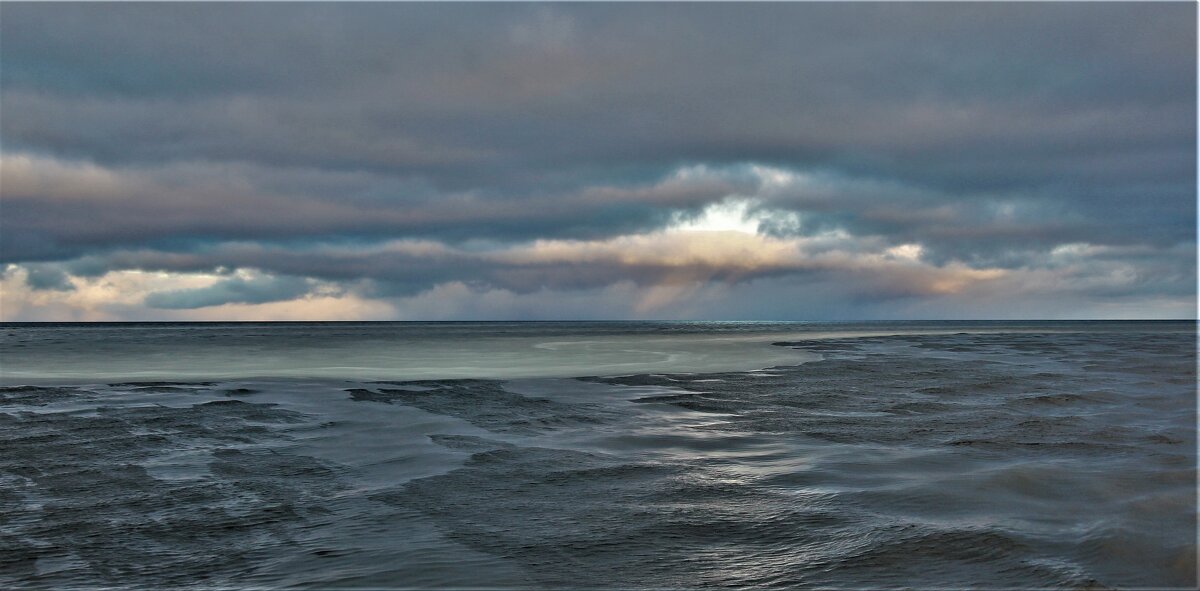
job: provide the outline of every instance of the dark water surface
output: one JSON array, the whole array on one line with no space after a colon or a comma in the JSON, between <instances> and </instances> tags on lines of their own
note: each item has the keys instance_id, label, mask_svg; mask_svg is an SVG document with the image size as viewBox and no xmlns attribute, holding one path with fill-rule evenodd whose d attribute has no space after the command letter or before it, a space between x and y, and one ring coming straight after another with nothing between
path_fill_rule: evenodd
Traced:
<instances>
[{"instance_id":1,"label":"dark water surface","mask_svg":"<svg viewBox=\"0 0 1200 591\"><path fill-rule=\"evenodd\" d=\"M484 587L488 588L897 587L1075 588L1192 587L1196 581L1196 325L1192 322L918 323L541 323L0 325L0 588Z\"/></svg>"}]
</instances>

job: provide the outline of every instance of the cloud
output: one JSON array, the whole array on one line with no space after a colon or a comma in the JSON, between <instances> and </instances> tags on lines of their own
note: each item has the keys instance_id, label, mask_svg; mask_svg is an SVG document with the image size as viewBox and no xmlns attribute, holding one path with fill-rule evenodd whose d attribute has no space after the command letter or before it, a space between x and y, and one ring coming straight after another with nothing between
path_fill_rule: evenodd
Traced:
<instances>
[{"instance_id":1,"label":"cloud","mask_svg":"<svg viewBox=\"0 0 1200 591\"><path fill-rule=\"evenodd\" d=\"M258 304L295 299L308 293L312 288L309 282L302 278L288 277L244 277L240 276L220 280L206 287L177 290L153 292L147 295L144 300L145 305L151 308L166 309L191 309L232 304Z\"/></svg>"},{"instance_id":2,"label":"cloud","mask_svg":"<svg viewBox=\"0 0 1200 591\"><path fill-rule=\"evenodd\" d=\"M59 267L44 265L32 265L27 268L26 283L33 290L45 290L68 291L74 290L74 286L69 279L68 274Z\"/></svg>"},{"instance_id":3,"label":"cloud","mask_svg":"<svg viewBox=\"0 0 1200 591\"><path fill-rule=\"evenodd\" d=\"M3 100L23 117L6 117L2 128L10 146L120 164L188 160L248 161L279 167L361 170L427 177L444 190L488 186L527 190L595 168L663 167L681 161L755 160L798 166L833 165L957 191L970 186L1010 188L1042 182L1161 178L1187 172L1193 118L1192 6L1112 6L1064 7L1049 5L981 7L844 6L573 6L419 7L382 5L349 7L68 7L14 6L5 11Z\"/></svg>"},{"instance_id":4,"label":"cloud","mask_svg":"<svg viewBox=\"0 0 1200 591\"><path fill-rule=\"evenodd\" d=\"M202 273L177 273L130 271L113 271L92 277L74 277L72 281L77 288L71 291L33 289L28 283L28 270L19 266L8 266L0 279L0 321L128 321L132 320L191 321L219 320L230 321L275 320L379 320L394 319L397 313L391 304L323 284L306 281L309 289L286 291L293 278L279 278L243 272L239 276L227 277ZM167 306L159 308L147 305L146 299L162 298Z\"/></svg>"},{"instance_id":5,"label":"cloud","mask_svg":"<svg viewBox=\"0 0 1200 591\"><path fill-rule=\"evenodd\" d=\"M717 173L688 173L686 168L644 185L587 187L571 193L489 199L471 193L427 195L421 186L392 185L376 176L306 170L277 171L247 165L181 164L145 169L112 169L81 161L68 161L22 153L0 155L5 213L0 219L0 258L7 261L68 258L89 251L115 247L150 246L170 242L240 239L279 240L349 237L360 239L417 236L454 240L477 239L507 239L561 235L592 236L653 227L667 217L671 208L699 206L750 186Z\"/></svg>"},{"instance_id":6,"label":"cloud","mask_svg":"<svg viewBox=\"0 0 1200 591\"><path fill-rule=\"evenodd\" d=\"M1189 3L938 5L903 4L605 5L440 4L264 5L19 4L5 4L0 25L0 264L7 264L4 316L130 317L199 314L301 313L451 317L482 309L499 316L680 314L856 316L957 313L982 314L1026 308L1030 315L1171 308L1196 289L1195 6Z\"/></svg>"}]
</instances>

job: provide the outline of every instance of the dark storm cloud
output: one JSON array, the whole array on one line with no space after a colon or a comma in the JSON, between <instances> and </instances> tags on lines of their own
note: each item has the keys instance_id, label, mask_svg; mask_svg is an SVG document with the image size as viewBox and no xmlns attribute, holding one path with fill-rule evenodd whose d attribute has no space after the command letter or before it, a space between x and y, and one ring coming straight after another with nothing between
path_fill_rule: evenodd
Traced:
<instances>
[{"instance_id":1,"label":"dark storm cloud","mask_svg":"<svg viewBox=\"0 0 1200 591\"><path fill-rule=\"evenodd\" d=\"M841 231L877 247L920 243L924 262L1010 269L1054 267L1050 252L1061 244L1081 243L1140 253L1137 264L1157 279L1131 283L1149 295L1195 288L1195 7L1192 3L834 4L3 4L0 8L0 132L5 156L0 217L0 262L67 261L76 272L94 275L121 268L196 270L252 268L290 276L342 280L376 279L382 291L399 294L464 277L517 292L587 288L623 280L652 284L665 272L627 264L505 265L453 251L395 254L374 248L387 239L428 240L471 250L543 239L597 239L652 230L733 195L747 197L771 216L759 228L775 237ZM809 180L776 186L751 170L753 164L810 176ZM337 256L304 254L315 244L340 244ZM714 281L739 281L719 268L693 272ZM63 285L31 271L29 285Z\"/></svg>"}]
</instances>

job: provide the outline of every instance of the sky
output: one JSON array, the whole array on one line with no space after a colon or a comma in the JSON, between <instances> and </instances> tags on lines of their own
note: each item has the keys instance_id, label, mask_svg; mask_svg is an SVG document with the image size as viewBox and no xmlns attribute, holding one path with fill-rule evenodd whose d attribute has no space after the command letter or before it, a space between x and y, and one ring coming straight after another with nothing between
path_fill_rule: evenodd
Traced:
<instances>
[{"instance_id":1,"label":"sky","mask_svg":"<svg viewBox=\"0 0 1200 591\"><path fill-rule=\"evenodd\" d=\"M1195 3L370 4L36 4L0 3L0 321L233 320L698 319L754 320L1196 318L1196 7Z\"/></svg>"}]
</instances>

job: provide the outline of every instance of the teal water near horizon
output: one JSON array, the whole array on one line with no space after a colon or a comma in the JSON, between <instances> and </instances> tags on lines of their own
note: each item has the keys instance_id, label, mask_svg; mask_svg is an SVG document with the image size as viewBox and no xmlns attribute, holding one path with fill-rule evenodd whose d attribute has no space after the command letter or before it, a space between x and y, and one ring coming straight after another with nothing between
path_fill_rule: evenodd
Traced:
<instances>
[{"instance_id":1,"label":"teal water near horizon","mask_svg":"<svg viewBox=\"0 0 1200 591\"><path fill-rule=\"evenodd\" d=\"M565 322L301 322L231 323L0 323L0 383L63 383L114 380L228 379L253 377L417 379L565 377L653 372L702 372L746 370L804 362L812 357L796 350L770 346L779 341L898 335L1011 332L1195 332L1194 321L891 321L867 322L601 321Z\"/></svg>"},{"instance_id":2,"label":"teal water near horizon","mask_svg":"<svg viewBox=\"0 0 1200 591\"><path fill-rule=\"evenodd\" d=\"M1029 322L716 322L0 324L0 586L7 588L279 588L429 588L963 587L1018 588L1193 587L1196 575L1196 322Z\"/></svg>"}]
</instances>

